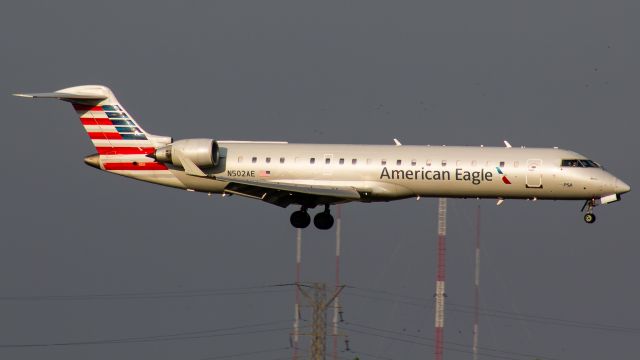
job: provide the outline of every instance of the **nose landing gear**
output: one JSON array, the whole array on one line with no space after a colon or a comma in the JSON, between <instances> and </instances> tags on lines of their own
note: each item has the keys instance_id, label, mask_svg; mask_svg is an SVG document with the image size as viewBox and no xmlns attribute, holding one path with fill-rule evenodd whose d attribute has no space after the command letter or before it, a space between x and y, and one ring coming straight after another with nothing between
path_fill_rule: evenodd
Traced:
<instances>
[{"instance_id":1,"label":"nose landing gear","mask_svg":"<svg viewBox=\"0 0 640 360\"><path fill-rule=\"evenodd\" d=\"M325 205L325 210L315 215L313 220L315 227L321 230L327 230L333 227L334 219L329 210L329 205ZM306 207L302 207L301 209L292 213L290 217L290 222L293 227L302 229L307 227L310 225L311 219Z\"/></svg>"},{"instance_id":2,"label":"nose landing gear","mask_svg":"<svg viewBox=\"0 0 640 360\"><path fill-rule=\"evenodd\" d=\"M591 200L587 200L583 206L581 211L585 211L585 207L587 209L587 213L584 216L584 220L585 222L590 224L595 222L596 221L596 217L593 213L593 209L596 205L596 200L594 199L589 199Z\"/></svg>"}]
</instances>

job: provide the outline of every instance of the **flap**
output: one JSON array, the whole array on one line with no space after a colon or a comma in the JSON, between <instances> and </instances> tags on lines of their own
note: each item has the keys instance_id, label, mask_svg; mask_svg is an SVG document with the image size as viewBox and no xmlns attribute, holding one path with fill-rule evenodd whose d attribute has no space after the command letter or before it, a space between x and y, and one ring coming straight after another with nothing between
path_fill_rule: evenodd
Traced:
<instances>
[{"instance_id":1,"label":"flap","mask_svg":"<svg viewBox=\"0 0 640 360\"><path fill-rule=\"evenodd\" d=\"M310 195L325 197L331 197L349 200L359 200L361 197L359 192L352 187L323 186L321 185L310 185L283 183L270 181L252 180L239 179L221 176L216 176L217 180L238 184L257 187L266 189L270 189L296 193Z\"/></svg>"}]
</instances>

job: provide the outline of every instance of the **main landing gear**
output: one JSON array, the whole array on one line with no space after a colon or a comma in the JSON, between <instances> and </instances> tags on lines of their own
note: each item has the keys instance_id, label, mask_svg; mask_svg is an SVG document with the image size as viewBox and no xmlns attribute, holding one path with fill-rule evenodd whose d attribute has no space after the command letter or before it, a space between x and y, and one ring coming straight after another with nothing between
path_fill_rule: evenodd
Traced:
<instances>
[{"instance_id":1,"label":"main landing gear","mask_svg":"<svg viewBox=\"0 0 640 360\"><path fill-rule=\"evenodd\" d=\"M314 216L314 223L315 227L321 230L327 230L331 228L334 223L334 219L329 210L329 205L325 205L325 210L319 213ZM292 226L296 228L305 228L310 225L311 219L306 207L302 207L301 210L296 211L291 214L290 221Z\"/></svg>"},{"instance_id":2,"label":"main landing gear","mask_svg":"<svg viewBox=\"0 0 640 360\"><path fill-rule=\"evenodd\" d=\"M596 205L596 200L594 199L589 199L591 200L587 200L583 206L581 211L585 211L585 207L587 209L587 213L584 216L584 220L585 222L590 224L595 222L596 221L596 217L593 213L593 209Z\"/></svg>"}]
</instances>

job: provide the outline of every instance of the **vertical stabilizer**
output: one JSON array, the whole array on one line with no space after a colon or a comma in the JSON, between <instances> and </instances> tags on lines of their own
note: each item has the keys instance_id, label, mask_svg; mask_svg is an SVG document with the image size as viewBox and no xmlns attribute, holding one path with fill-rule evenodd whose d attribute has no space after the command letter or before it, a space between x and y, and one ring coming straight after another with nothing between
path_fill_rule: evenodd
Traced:
<instances>
[{"instance_id":1,"label":"vertical stabilizer","mask_svg":"<svg viewBox=\"0 0 640 360\"><path fill-rule=\"evenodd\" d=\"M146 155L154 153L156 148L167 145L173 141L170 137L155 136L146 132L117 100L113 93L108 87L100 85L83 85L63 89L49 93L15 94L16 96L32 98L49 98L62 100L71 103L96 150L97 154L85 158L85 162L90 166L145 181L149 181L169 186L182 187L181 183L170 173L166 165L158 162Z\"/></svg>"}]
</instances>

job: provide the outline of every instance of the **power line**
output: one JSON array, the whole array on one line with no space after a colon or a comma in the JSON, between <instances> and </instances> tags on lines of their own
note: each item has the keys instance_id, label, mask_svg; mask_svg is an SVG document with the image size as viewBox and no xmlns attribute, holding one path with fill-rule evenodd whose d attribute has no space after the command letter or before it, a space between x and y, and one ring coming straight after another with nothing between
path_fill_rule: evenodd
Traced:
<instances>
[{"instance_id":1,"label":"power line","mask_svg":"<svg viewBox=\"0 0 640 360\"><path fill-rule=\"evenodd\" d=\"M408 305L417 307L433 309L433 299L422 299L426 302L430 302L428 306L426 303L420 302L422 303L408 301L404 301L400 300L374 296L358 294L348 293L343 294L350 297L356 297L384 301L395 303Z\"/></svg>"},{"instance_id":2,"label":"power line","mask_svg":"<svg viewBox=\"0 0 640 360\"><path fill-rule=\"evenodd\" d=\"M387 357L382 356L373 354L366 352L361 351L356 349L352 349L351 352L353 352L355 354L363 355L369 357L376 358L374 359L389 360L394 360L394 359Z\"/></svg>"},{"instance_id":3,"label":"power line","mask_svg":"<svg viewBox=\"0 0 640 360\"><path fill-rule=\"evenodd\" d=\"M205 289L166 291L132 292L108 293L80 294L74 295L45 295L23 296L4 296L0 297L0 301L74 301L97 300L121 300L144 299L187 298L221 296L246 295L279 293L292 290L282 287L289 284L274 284L270 285L230 288Z\"/></svg>"},{"instance_id":4,"label":"power line","mask_svg":"<svg viewBox=\"0 0 640 360\"><path fill-rule=\"evenodd\" d=\"M583 323L575 321L558 319L553 321L553 318L535 316L513 313L507 313L512 315L501 314L486 310L479 312L481 316L521 321L546 325L551 325L603 331L621 333L637 334L640 333L640 329L634 328L627 328L603 324ZM450 311L466 314L473 314L473 312L469 310L459 309L450 309Z\"/></svg>"},{"instance_id":5,"label":"power line","mask_svg":"<svg viewBox=\"0 0 640 360\"><path fill-rule=\"evenodd\" d=\"M311 352L307 350L301 349L299 349L300 352L308 355L311 355ZM341 356L337 356L338 360L351 360L353 359L349 359Z\"/></svg>"},{"instance_id":6,"label":"power line","mask_svg":"<svg viewBox=\"0 0 640 360\"><path fill-rule=\"evenodd\" d=\"M221 359L234 358L248 356L259 354L271 353L276 352L287 350L290 348L286 347L279 347L281 348L266 349L247 352L231 354L215 356L212 356L199 359L202 360L216 360Z\"/></svg>"},{"instance_id":7,"label":"power line","mask_svg":"<svg viewBox=\"0 0 640 360\"><path fill-rule=\"evenodd\" d=\"M554 317L512 312L487 308L480 308L480 315L490 317L500 318L561 326L614 332L629 333L640 333L640 328L627 327L616 325L591 322L585 322ZM404 301L369 295L355 294L347 292L343 295L393 302L428 309L432 309L432 299L410 296L379 290L354 287L349 287L350 290L359 290L365 292L379 293L384 295L417 300L415 301ZM457 312L467 314L473 314L474 307L470 305L465 305L456 303L448 302L449 308L445 311L452 312Z\"/></svg>"},{"instance_id":8,"label":"power line","mask_svg":"<svg viewBox=\"0 0 640 360\"><path fill-rule=\"evenodd\" d=\"M103 345L129 343L141 343L158 342L173 341L232 336L273 332L289 330L289 327L284 327L238 331L243 329L258 328L283 323L288 323L289 320L276 321L245 325L233 327L207 330L184 332L168 334L137 337L130 337L110 339L92 340L42 343L12 344L0 344L0 349L5 348L25 348L48 347L78 346L89 345Z\"/></svg>"},{"instance_id":9,"label":"power line","mask_svg":"<svg viewBox=\"0 0 640 360\"><path fill-rule=\"evenodd\" d=\"M381 332L423 340L436 340L433 338L413 335L401 332L388 329L384 329L371 326L348 322L346 326L353 326L370 330ZM532 354L524 353L501 349L494 348L483 346L478 346L478 349L491 352L496 352L511 355L533 358L537 358L543 360L558 360L551 357ZM468 348L469 345L450 341L444 341L444 343L453 346L459 347Z\"/></svg>"},{"instance_id":10,"label":"power line","mask_svg":"<svg viewBox=\"0 0 640 360\"><path fill-rule=\"evenodd\" d=\"M408 299L411 299L422 302L426 299L423 297L414 296L403 294L392 292L385 290L376 289L357 286L347 286L346 288L349 290L354 290L371 293L375 293L379 294L386 295L393 297L400 297Z\"/></svg>"},{"instance_id":11,"label":"power line","mask_svg":"<svg viewBox=\"0 0 640 360\"><path fill-rule=\"evenodd\" d=\"M382 338L392 341L396 341L434 348L434 345L412 340L406 339L385 335L350 328L349 331L356 333ZM479 353L480 356L509 360L522 360L522 358L517 358L500 355L493 354ZM464 353L468 354L472 354L472 351L456 349L445 346L444 349L450 351Z\"/></svg>"}]
</instances>

